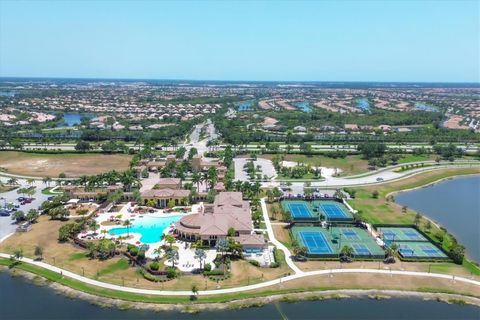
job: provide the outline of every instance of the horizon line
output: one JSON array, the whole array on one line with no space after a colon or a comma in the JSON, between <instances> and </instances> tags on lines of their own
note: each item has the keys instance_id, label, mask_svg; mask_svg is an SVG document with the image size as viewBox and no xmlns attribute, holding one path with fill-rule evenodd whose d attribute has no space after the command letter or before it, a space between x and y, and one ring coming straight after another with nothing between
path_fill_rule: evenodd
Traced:
<instances>
[{"instance_id":1,"label":"horizon line","mask_svg":"<svg viewBox=\"0 0 480 320\"><path fill-rule=\"evenodd\" d=\"M233 80L211 79L184 79L180 78L176 79L160 78L142 78L128 77L124 78L120 77L75 77L37 76L0 76L0 79L34 79L57 80L111 80L122 81L126 80L131 81L135 80L142 81L176 81L174 82L182 81L209 82L207 81L216 82L243 82L252 83L256 82L261 83L315 83L381 83L428 84L473 84L480 85L480 79L478 82L466 81L409 81L387 80Z\"/></svg>"}]
</instances>

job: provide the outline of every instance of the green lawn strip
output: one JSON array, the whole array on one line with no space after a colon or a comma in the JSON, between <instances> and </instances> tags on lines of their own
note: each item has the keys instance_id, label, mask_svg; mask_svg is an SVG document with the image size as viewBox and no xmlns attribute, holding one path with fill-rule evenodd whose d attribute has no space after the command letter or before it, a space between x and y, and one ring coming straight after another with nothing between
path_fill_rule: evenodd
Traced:
<instances>
[{"instance_id":1,"label":"green lawn strip","mask_svg":"<svg viewBox=\"0 0 480 320\"><path fill-rule=\"evenodd\" d=\"M82 259L87 258L87 256L85 252L80 252L78 253L74 253L69 256L68 260L71 261L81 260Z\"/></svg>"},{"instance_id":2,"label":"green lawn strip","mask_svg":"<svg viewBox=\"0 0 480 320\"><path fill-rule=\"evenodd\" d=\"M0 185L0 193L11 191L17 188L16 186L10 186Z\"/></svg>"},{"instance_id":3,"label":"green lawn strip","mask_svg":"<svg viewBox=\"0 0 480 320\"><path fill-rule=\"evenodd\" d=\"M47 195L59 195L63 193L61 192L53 192L50 190L54 188L52 187L48 187L43 189L42 190L42 194Z\"/></svg>"},{"instance_id":4,"label":"green lawn strip","mask_svg":"<svg viewBox=\"0 0 480 320\"><path fill-rule=\"evenodd\" d=\"M129 268L129 263L127 259L123 258L121 258L121 259L109 265L97 273L97 277L100 277L110 273L112 273L119 270L125 270Z\"/></svg>"},{"instance_id":5,"label":"green lawn strip","mask_svg":"<svg viewBox=\"0 0 480 320\"><path fill-rule=\"evenodd\" d=\"M86 293L109 298L118 299L135 302L158 303L187 303L192 304L188 296L162 296L144 295L119 291L101 288L89 285L79 281L66 277L64 277L52 271L39 267L25 263L15 264L15 268L35 274L45 278L50 281L55 282ZM316 287L312 288L274 289L268 289L261 292L241 292L234 294L226 294L210 296L199 296L195 303L219 303L250 298L270 296L279 294L298 293L313 291L317 291L338 290L340 288L332 287ZM444 293L456 293L456 291L437 288L417 288L416 290L421 292ZM8 259L0 258L0 265L11 266L12 262ZM377 288L373 287L352 286L351 289L361 289L368 290Z\"/></svg>"},{"instance_id":6,"label":"green lawn strip","mask_svg":"<svg viewBox=\"0 0 480 320\"><path fill-rule=\"evenodd\" d=\"M467 259L464 259L463 264L463 266L466 270L470 271L473 275L480 275L480 267L473 262Z\"/></svg>"}]
</instances>

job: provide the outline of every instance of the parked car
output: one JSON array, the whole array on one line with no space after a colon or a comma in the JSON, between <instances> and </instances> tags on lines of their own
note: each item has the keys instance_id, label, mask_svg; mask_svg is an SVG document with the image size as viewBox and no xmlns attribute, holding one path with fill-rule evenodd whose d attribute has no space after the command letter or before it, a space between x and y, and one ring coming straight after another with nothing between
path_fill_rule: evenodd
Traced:
<instances>
[{"instance_id":1,"label":"parked car","mask_svg":"<svg viewBox=\"0 0 480 320\"><path fill-rule=\"evenodd\" d=\"M378 181L380 181L378 182L385 180L383 178L379 177L375 180Z\"/></svg>"},{"instance_id":2,"label":"parked car","mask_svg":"<svg viewBox=\"0 0 480 320\"><path fill-rule=\"evenodd\" d=\"M17 201L21 202L25 200L25 197L21 197L17 198Z\"/></svg>"},{"instance_id":3,"label":"parked car","mask_svg":"<svg viewBox=\"0 0 480 320\"><path fill-rule=\"evenodd\" d=\"M10 213L7 211L3 209L0 209L0 216L10 216Z\"/></svg>"}]
</instances>

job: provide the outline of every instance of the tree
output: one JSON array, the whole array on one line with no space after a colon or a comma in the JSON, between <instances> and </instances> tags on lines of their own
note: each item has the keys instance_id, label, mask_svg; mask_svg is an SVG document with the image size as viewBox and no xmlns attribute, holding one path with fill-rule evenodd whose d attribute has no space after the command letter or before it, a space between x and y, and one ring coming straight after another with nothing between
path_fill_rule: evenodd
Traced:
<instances>
[{"instance_id":1,"label":"tree","mask_svg":"<svg viewBox=\"0 0 480 320\"><path fill-rule=\"evenodd\" d=\"M39 216L39 212L35 209L30 209L27 214L26 217L26 219L32 223L36 222Z\"/></svg>"},{"instance_id":2,"label":"tree","mask_svg":"<svg viewBox=\"0 0 480 320\"><path fill-rule=\"evenodd\" d=\"M45 177L42 179L43 183L47 185L48 188L52 179L49 177Z\"/></svg>"},{"instance_id":3,"label":"tree","mask_svg":"<svg viewBox=\"0 0 480 320\"><path fill-rule=\"evenodd\" d=\"M196 184L197 188L197 192L200 192L199 185L202 180L202 176L201 175L198 171L194 171L192 174L192 182Z\"/></svg>"},{"instance_id":4,"label":"tree","mask_svg":"<svg viewBox=\"0 0 480 320\"><path fill-rule=\"evenodd\" d=\"M378 199L379 195L379 192L376 190L375 189L372 193L372 198L377 199Z\"/></svg>"},{"instance_id":5,"label":"tree","mask_svg":"<svg viewBox=\"0 0 480 320\"><path fill-rule=\"evenodd\" d=\"M449 251L449 254L453 261L457 264L462 264L463 262L465 251L465 247L456 243L453 243Z\"/></svg>"},{"instance_id":6,"label":"tree","mask_svg":"<svg viewBox=\"0 0 480 320\"><path fill-rule=\"evenodd\" d=\"M191 292L192 290L192 294L191 298L192 300L196 300L197 298L198 292L198 288L196 284L193 284L192 287Z\"/></svg>"},{"instance_id":7,"label":"tree","mask_svg":"<svg viewBox=\"0 0 480 320\"><path fill-rule=\"evenodd\" d=\"M230 227L227 232L228 237L234 237L236 234L236 232L234 228Z\"/></svg>"},{"instance_id":8,"label":"tree","mask_svg":"<svg viewBox=\"0 0 480 320\"><path fill-rule=\"evenodd\" d=\"M129 232L130 228L132 225L131 221L130 220L126 220L123 222L123 226L127 228L127 237L129 237Z\"/></svg>"},{"instance_id":9,"label":"tree","mask_svg":"<svg viewBox=\"0 0 480 320\"><path fill-rule=\"evenodd\" d=\"M17 223L22 221L25 220L25 213L23 211L19 210L13 213L11 218L17 222Z\"/></svg>"},{"instance_id":10,"label":"tree","mask_svg":"<svg viewBox=\"0 0 480 320\"><path fill-rule=\"evenodd\" d=\"M402 205L402 213L406 213L408 208L408 207L404 205L403 207Z\"/></svg>"},{"instance_id":11,"label":"tree","mask_svg":"<svg viewBox=\"0 0 480 320\"><path fill-rule=\"evenodd\" d=\"M178 251L176 249L170 248L166 253L167 260L170 260L172 264L172 268L176 267L175 266L175 264L179 257Z\"/></svg>"},{"instance_id":12,"label":"tree","mask_svg":"<svg viewBox=\"0 0 480 320\"><path fill-rule=\"evenodd\" d=\"M17 262L19 262L23 257L23 249L19 248L21 249L17 249L13 252L13 256L12 254L11 259Z\"/></svg>"},{"instance_id":13,"label":"tree","mask_svg":"<svg viewBox=\"0 0 480 320\"><path fill-rule=\"evenodd\" d=\"M418 226L418 225L420 222L422 218L421 214L419 213L418 212L415 216L414 221L415 226L419 227Z\"/></svg>"},{"instance_id":14,"label":"tree","mask_svg":"<svg viewBox=\"0 0 480 320\"><path fill-rule=\"evenodd\" d=\"M89 225L90 229L94 232L95 235L96 233L96 232L100 227L100 226L94 218L93 221L92 219Z\"/></svg>"},{"instance_id":15,"label":"tree","mask_svg":"<svg viewBox=\"0 0 480 320\"><path fill-rule=\"evenodd\" d=\"M346 245L344 246L343 246L340 252L340 259L343 261L351 261L351 257L352 258L354 253L353 248L347 245Z\"/></svg>"},{"instance_id":16,"label":"tree","mask_svg":"<svg viewBox=\"0 0 480 320\"><path fill-rule=\"evenodd\" d=\"M11 178L6 182L10 185L17 185L18 183L18 179L13 177Z\"/></svg>"},{"instance_id":17,"label":"tree","mask_svg":"<svg viewBox=\"0 0 480 320\"><path fill-rule=\"evenodd\" d=\"M195 251L195 256L194 254L195 259L199 260L199 264L201 270L202 268L202 263L206 258L206 254L205 250L201 249L202 248L197 248Z\"/></svg>"},{"instance_id":18,"label":"tree","mask_svg":"<svg viewBox=\"0 0 480 320\"><path fill-rule=\"evenodd\" d=\"M41 246L37 245L34 250L34 254L37 258L37 260L42 260L43 258L43 248Z\"/></svg>"},{"instance_id":19,"label":"tree","mask_svg":"<svg viewBox=\"0 0 480 320\"><path fill-rule=\"evenodd\" d=\"M170 248L172 248L173 244L174 242L175 244L175 237L173 235L169 234L168 234L166 235L165 235L164 239L166 243L168 243Z\"/></svg>"},{"instance_id":20,"label":"tree","mask_svg":"<svg viewBox=\"0 0 480 320\"><path fill-rule=\"evenodd\" d=\"M89 151L91 148L91 146L89 142L83 141L79 141L75 146L75 150L82 152Z\"/></svg>"}]
</instances>

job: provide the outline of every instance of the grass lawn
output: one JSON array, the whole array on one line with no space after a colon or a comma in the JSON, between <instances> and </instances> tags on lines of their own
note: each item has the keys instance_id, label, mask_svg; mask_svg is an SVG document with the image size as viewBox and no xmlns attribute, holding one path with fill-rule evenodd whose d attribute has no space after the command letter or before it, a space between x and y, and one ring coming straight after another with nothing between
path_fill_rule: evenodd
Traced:
<instances>
[{"instance_id":1,"label":"grass lawn","mask_svg":"<svg viewBox=\"0 0 480 320\"><path fill-rule=\"evenodd\" d=\"M129 163L131 159L131 155L115 154L110 155L104 154L77 154L73 153L59 154L44 154L7 151L0 151L0 167L5 169L8 173L28 176L43 177L57 177L61 173L65 173L67 177L78 177L84 175L93 175L112 170L122 171L128 169Z\"/></svg>"},{"instance_id":2,"label":"grass lawn","mask_svg":"<svg viewBox=\"0 0 480 320\"><path fill-rule=\"evenodd\" d=\"M55 188L53 187L48 187L43 189L42 190L42 194L49 195L60 195L63 193L61 192L52 192L51 189Z\"/></svg>"},{"instance_id":3,"label":"grass lawn","mask_svg":"<svg viewBox=\"0 0 480 320\"><path fill-rule=\"evenodd\" d=\"M408 154L399 159L398 163L400 164L404 163L415 162L426 161L431 160L435 160L438 155L432 154L424 155L420 155Z\"/></svg>"},{"instance_id":4,"label":"grass lawn","mask_svg":"<svg viewBox=\"0 0 480 320\"><path fill-rule=\"evenodd\" d=\"M363 159L362 159L360 155L349 155L344 158L332 158L321 155L314 155L310 156L299 154L288 154L284 156L284 161L290 161L303 163L308 164L312 166L320 166L332 168L339 168L341 171L339 176L345 176L359 174L363 173L368 172L368 161ZM270 154L258 155L259 158L273 159L274 155Z\"/></svg>"}]
</instances>

